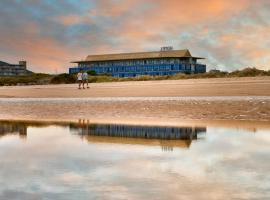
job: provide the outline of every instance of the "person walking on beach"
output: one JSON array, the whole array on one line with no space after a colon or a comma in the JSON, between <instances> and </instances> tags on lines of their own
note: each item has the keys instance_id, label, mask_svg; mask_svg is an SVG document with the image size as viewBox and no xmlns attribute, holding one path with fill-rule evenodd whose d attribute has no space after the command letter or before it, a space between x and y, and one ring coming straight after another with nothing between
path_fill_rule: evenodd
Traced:
<instances>
[{"instance_id":1,"label":"person walking on beach","mask_svg":"<svg viewBox=\"0 0 270 200\"><path fill-rule=\"evenodd\" d=\"M81 71L77 74L77 80L79 85L78 89L81 89L82 79L83 75Z\"/></svg>"},{"instance_id":2,"label":"person walking on beach","mask_svg":"<svg viewBox=\"0 0 270 200\"><path fill-rule=\"evenodd\" d=\"M88 73L85 71L82 75L83 85L83 89L85 89L84 84L88 85L87 86L87 88L89 88L88 83Z\"/></svg>"}]
</instances>

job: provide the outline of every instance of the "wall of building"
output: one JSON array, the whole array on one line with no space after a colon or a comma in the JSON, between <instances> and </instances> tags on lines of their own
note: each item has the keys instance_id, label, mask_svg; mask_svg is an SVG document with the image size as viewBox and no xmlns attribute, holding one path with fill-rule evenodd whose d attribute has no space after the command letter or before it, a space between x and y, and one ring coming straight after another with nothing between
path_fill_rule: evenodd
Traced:
<instances>
[{"instance_id":1,"label":"wall of building","mask_svg":"<svg viewBox=\"0 0 270 200\"><path fill-rule=\"evenodd\" d=\"M20 61L19 64L9 64L7 63L3 65L0 65L0 76L14 76L23 75L27 74L26 63L26 61Z\"/></svg>"},{"instance_id":2,"label":"wall of building","mask_svg":"<svg viewBox=\"0 0 270 200\"><path fill-rule=\"evenodd\" d=\"M95 62L85 62L79 63L78 67L70 68L69 71L70 74L77 73L81 70L86 71L94 71L98 74L110 74L116 77L133 77L141 75L160 76L169 75L173 75L179 73L202 73L206 72L206 65L198 64L195 59L190 59L170 58L166 59L165 57L161 59L156 59L134 60L113 61Z\"/></svg>"},{"instance_id":3,"label":"wall of building","mask_svg":"<svg viewBox=\"0 0 270 200\"><path fill-rule=\"evenodd\" d=\"M122 125L104 124L102 125L85 125L85 126L81 128L81 132L80 134L86 135L105 136L124 137L141 138L164 139L196 139L198 134L207 132L205 127L160 127L142 126ZM79 128L77 127L72 127L72 126L69 128L76 130Z\"/></svg>"}]
</instances>

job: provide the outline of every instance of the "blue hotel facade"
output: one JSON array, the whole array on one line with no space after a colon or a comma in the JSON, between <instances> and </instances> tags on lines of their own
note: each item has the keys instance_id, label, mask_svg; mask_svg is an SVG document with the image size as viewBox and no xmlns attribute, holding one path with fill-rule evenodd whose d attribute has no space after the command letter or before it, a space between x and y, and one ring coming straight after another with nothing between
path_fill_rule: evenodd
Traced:
<instances>
[{"instance_id":1,"label":"blue hotel facade","mask_svg":"<svg viewBox=\"0 0 270 200\"><path fill-rule=\"evenodd\" d=\"M69 68L69 74L74 74L80 71L95 71L98 75L103 74L109 74L115 77L133 77L145 75L154 76L158 76L173 75L179 73L193 74L206 72L206 65L198 63L197 60L205 58L191 56L190 51L186 49L184 50L164 50L152 52L127 53L117 54L90 55L86 59L82 61L77 61L71 62L79 65L76 67Z\"/></svg>"}]
</instances>

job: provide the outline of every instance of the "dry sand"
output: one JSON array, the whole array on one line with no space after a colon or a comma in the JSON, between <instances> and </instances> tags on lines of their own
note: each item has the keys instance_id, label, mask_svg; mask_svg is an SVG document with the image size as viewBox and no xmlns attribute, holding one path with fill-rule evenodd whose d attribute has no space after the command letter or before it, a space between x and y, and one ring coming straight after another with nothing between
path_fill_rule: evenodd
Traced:
<instances>
[{"instance_id":1,"label":"dry sand","mask_svg":"<svg viewBox=\"0 0 270 200\"><path fill-rule=\"evenodd\" d=\"M255 78L243 78L209 79L162 81L134 82L102 83L90 84L90 89L82 90L78 90L76 85L17 86L0 88L0 119L39 120L64 121L78 121L78 119L87 119L92 122L103 123L130 123L172 125L180 125L193 122L202 123L211 121L217 124L221 122L226 124L226 121L237 121L250 128L255 127L251 124L259 123L263 126L270 126L270 77L257 77Z\"/></svg>"},{"instance_id":2,"label":"dry sand","mask_svg":"<svg viewBox=\"0 0 270 200\"><path fill-rule=\"evenodd\" d=\"M179 80L149 81L102 83L96 83L90 84L90 89L86 90L78 90L76 84L64 85L53 85L31 86L14 86L0 87L0 97L21 97L25 98L32 97L36 98L59 97L164 97L187 96L270 96L270 77L256 77L252 78L232 78L210 79L201 79Z\"/></svg>"}]
</instances>

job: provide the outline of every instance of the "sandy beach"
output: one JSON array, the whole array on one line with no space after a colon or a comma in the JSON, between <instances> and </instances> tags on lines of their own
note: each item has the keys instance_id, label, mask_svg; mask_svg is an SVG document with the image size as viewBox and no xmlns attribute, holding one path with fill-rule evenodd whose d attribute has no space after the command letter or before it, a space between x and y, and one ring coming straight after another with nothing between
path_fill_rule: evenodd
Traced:
<instances>
[{"instance_id":1,"label":"sandy beach","mask_svg":"<svg viewBox=\"0 0 270 200\"><path fill-rule=\"evenodd\" d=\"M90 89L78 90L76 84L68 85L17 86L5 87L0 87L0 119L35 120L68 121L77 121L80 119L84 119L99 123L138 123L142 124L155 123L166 125L177 125L195 120L197 123L205 121L238 121L244 124L259 122L265 125L270 124L270 77L256 77L254 78L203 79L189 80L157 81L141 82L94 83L90 85Z\"/></svg>"},{"instance_id":2,"label":"sandy beach","mask_svg":"<svg viewBox=\"0 0 270 200\"><path fill-rule=\"evenodd\" d=\"M31 98L29 97L37 98L60 97L115 97L162 97L195 96L266 96L270 96L270 77L244 77L242 78L226 78L200 79L178 80L147 81L127 82L94 83L90 83L90 89L86 90L78 90L76 84L56 85L18 86L8 86L0 87L0 98Z\"/></svg>"}]
</instances>

